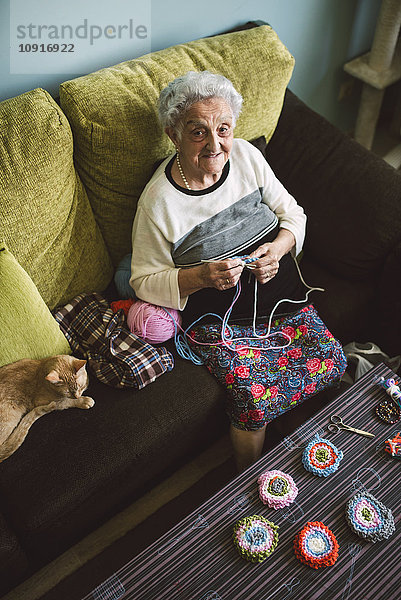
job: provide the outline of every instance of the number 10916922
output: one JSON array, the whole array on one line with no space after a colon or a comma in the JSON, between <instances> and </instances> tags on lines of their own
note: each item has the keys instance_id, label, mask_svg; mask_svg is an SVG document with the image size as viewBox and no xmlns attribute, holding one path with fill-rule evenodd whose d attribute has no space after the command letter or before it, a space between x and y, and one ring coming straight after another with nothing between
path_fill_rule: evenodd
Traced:
<instances>
[{"instance_id":1,"label":"number 10916922","mask_svg":"<svg viewBox=\"0 0 401 600\"><path fill-rule=\"evenodd\" d=\"M52 43L46 44L26 43L24 44L19 44L18 48L18 52L39 52L43 53L58 52L74 52L74 44L70 43L70 44L63 43L65 44Z\"/></svg>"}]
</instances>

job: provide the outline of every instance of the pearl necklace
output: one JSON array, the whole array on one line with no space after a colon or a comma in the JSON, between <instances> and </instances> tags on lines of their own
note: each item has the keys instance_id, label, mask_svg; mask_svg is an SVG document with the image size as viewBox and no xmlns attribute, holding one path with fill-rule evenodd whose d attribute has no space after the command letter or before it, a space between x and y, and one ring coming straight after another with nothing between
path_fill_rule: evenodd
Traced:
<instances>
[{"instance_id":1,"label":"pearl necklace","mask_svg":"<svg viewBox=\"0 0 401 600\"><path fill-rule=\"evenodd\" d=\"M177 150L176 159L176 160L179 172L182 179L184 183L186 188L190 191L192 191L191 187L190 187L186 178L183 171L180 161L179 157L179 153Z\"/></svg>"}]
</instances>

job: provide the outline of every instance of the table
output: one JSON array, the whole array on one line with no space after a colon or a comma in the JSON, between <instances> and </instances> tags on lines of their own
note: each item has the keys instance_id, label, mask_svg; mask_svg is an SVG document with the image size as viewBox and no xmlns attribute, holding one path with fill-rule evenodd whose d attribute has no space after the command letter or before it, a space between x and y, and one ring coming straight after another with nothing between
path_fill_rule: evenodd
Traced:
<instances>
[{"instance_id":1,"label":"table","mask_svg":"<svg viewBox=\"0 0 401 600\"><path fill-rule=\"evenodd\" d=\"M86 596L84 600L256 600L374 599L394 600L400 597L399 559L401 498L399 483L401 462L384 452L384 441L401 429L401 421L390 426L379 420L374 412L374 406L387 395L376 383L378 376L393 377L393 372L383 365L377 365L344 393L300 427L176 526ZM357 489L368 490L393 511L397 530L390 539L372 544L354 534L346 523L344 510L346 502ZM250 563L240 557L232 542L233 526L238 519L258 513L279 525L279 544L274 553L262 563ZM334 566L314 570L298 561L293 552L293 538L308 521L321 521L334 532L339 544L339 557ZM262 504L258 496L257 477L268 469L281 469L294 478L299 490L296 500L288 508L273 510ZM317 477L303 468L301 461L302 450L316 433L328 439L344 452L344 458L337 472L326 478ZM326 428L332 414L341 415L345 423L375 433L375 438L371 439L346 431L331 434Z\"/></svg>"}]
</instances>

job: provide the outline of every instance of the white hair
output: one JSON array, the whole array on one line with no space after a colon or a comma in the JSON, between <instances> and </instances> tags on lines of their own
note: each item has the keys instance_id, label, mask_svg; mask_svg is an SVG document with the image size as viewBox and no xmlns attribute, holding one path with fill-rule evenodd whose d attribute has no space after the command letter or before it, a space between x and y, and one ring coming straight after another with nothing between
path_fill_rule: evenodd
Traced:
<instances>
[{"instance_id":1,"label":"white hair","mask_svg":"<svg viewBox=\"0 0 401 600\"><path fill-rule=\"evenodd\" d=\"M241 95L235 89L231 81L222 75L212 73L206 70L200 72L190 71L184 75L178 77L170 83L160 93L158 106L159 116L163 129L166 127L171 127L180 133L180 125L183 117L186 112L194 103L212 98L222 98L230 106L233 117L233 127L240 113L243 99Z\"/></svg>"}]
</instances>

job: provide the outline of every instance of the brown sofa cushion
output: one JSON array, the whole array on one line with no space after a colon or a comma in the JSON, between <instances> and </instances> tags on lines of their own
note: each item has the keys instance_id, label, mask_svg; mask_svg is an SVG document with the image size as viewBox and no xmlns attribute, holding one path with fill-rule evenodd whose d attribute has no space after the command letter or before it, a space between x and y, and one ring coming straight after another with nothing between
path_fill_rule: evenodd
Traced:
<instances>
[{"instance_id":1,"label":"brown sofa cushion","mask_svg":"<svg viewBox=\"0 0 401 600\"><path fill-rule=\"evenodd\" d=\"M314 260L340 278L368 282L378 277L387 255L400 239L401 207L401 176L391 167L344 134L310 109L287 90L286 101L276 131L266 148L266 157L278 177L303 207L308 217L305 247L305 256L311 255ZM399 176L399 188L394 184Z\"/></svg>"}]
</instances>

